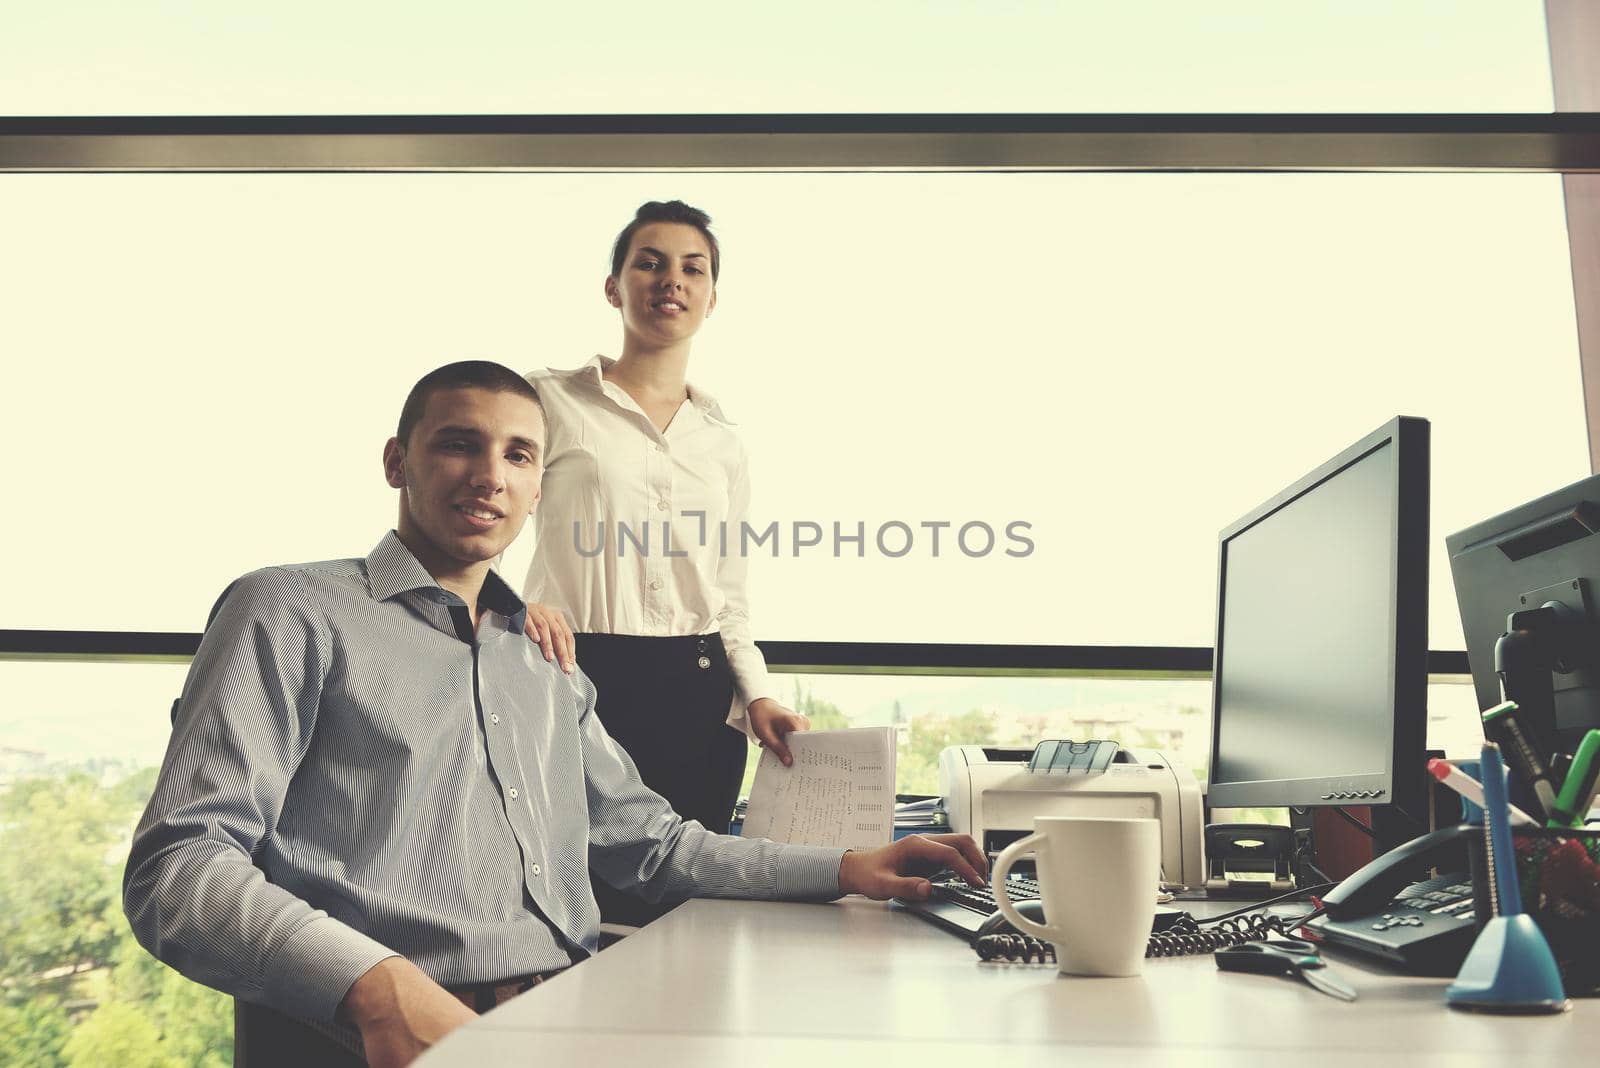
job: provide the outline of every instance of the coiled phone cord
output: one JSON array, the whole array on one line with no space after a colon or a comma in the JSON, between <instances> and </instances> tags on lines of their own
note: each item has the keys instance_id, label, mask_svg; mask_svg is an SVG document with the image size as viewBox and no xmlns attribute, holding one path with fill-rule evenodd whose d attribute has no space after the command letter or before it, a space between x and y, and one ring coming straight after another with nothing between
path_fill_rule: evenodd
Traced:
<instances>
[{"instance_id":1,"label":"coiled phone cord","mask_svg":"<svg viewBox=\"0 0 1600 1068\"><path fill-rule=\"evenodd\" d=\"M1265 941L1272 933L1288 938L1311 917L1287 919L1277 916L1270 916L1257 913L1219 921L1212 930L1202 930L1200 922L1185 913L1169 929L1150 938L1145 954L1147 958L1170 957L1213 952L1250 941Z\"/></svg>"},{"instance_id":2,"label":"coiled phone cord","mask_svg":"<svg viewBox=\"0 0 1600 1068\"><path fill-rule=\"evenodd\" d=\"M1293 938L1296 930L1323 913L1321 908L1304 916L1289 919L1261 914L1257 910L1282 902L1318 894L1335 886L1333 881L1298 890L1219 916L1197 921L1185 912L1166 930L1151 936L1146 948L1146 959L1208 953L1247 942L1265 940L1272 934ZM973 947L982 961L1002 959L1015 962L1051 963L1055 961L1054 947L1048 942L1015 933L982 936L974 941ZM1212 930L1202 929L1214 925Z\"/></svg>"}]
</instances>

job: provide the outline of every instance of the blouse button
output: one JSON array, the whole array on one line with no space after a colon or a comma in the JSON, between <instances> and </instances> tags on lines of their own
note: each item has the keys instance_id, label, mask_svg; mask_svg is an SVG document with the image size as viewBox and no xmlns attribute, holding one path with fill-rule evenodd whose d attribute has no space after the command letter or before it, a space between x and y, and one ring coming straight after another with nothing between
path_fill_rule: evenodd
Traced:
<instances>
[{"instance_id":1,"label":"blouse button","mask_svg":"<svg viewBox=\"0 0 1600 1068\"><path fill-rule=\"evenodd\" d=\"M517 799L519 795L517 788L513 787L509 789L509 797L513 800Z\"/></svg>"},{"instance_id":2,"label":"blouse button","mask_svg":"<svg viewBox=\"0 0 1600 1068\"><path fill-rule=\"evenodd\" d=\"M500 718L497 713L492 713L490 719L491 717L491 723L496 725L500 722Z\"/></svg>"},{"instance_id":3,"label":"blouse button","mask_svg":"<svg viewBox=\"0 0 1600 1068\"><path fill-rule=\"evenodd\" d=\"M668 509L669 505L667 501L663 499L659 499L657 502L657 506L658 510L664 511Z\"/></svg>"},{"instance_id":4,"label":"blouse button","mask_svg":"<svg viewBox=\"0 0 1600 1068\"><path fill-rule=\"evenodd\" d=\"M651 579L648 584L649 589L653 591L657 591L661 589L663 585L661 579Z\"/></svg>"}]
</instances>

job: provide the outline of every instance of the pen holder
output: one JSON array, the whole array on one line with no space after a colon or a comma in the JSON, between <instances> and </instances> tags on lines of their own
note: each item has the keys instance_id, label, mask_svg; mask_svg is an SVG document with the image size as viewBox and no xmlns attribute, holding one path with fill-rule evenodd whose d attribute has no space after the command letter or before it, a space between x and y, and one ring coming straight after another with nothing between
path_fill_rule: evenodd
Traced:
<instances>
[{"instance_id":1,"label":"pen holder","mask_svg":"<svg viewBox=\"0 0 1600 1068\"><path fill-rule=\"evenodd\" d=\"M1542 931L1556 959L1568 997L1600 996L1600 830L1590 830L1514 827L1513 834L1518 879L1524 908ZM1481 929L1492 915L1488 883L1488 864L1482 835L1472 837L1469 851L1477 926Z\"/></svg>"}]
</instances>

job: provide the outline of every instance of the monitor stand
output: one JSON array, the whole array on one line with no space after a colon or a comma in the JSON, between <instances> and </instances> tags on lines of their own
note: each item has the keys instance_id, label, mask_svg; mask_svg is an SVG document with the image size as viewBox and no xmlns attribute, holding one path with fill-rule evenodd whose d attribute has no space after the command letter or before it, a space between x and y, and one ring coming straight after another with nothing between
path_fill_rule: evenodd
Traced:
<instances>
[{"instance_id":1,"label":"monitor stand","mask_svg":"<svg viewBox=\"0 0 1600 1068\"><path fill-rule=\"evenodd\" d=\"M1562 722L1558 710L1557 693L1593 684L1600 656L1600 627L1579 610L1552 598L1537 608L1508 614L1506 631L1495 644L1495 669L1501 680L1504 699L1518 703L1518 720L1545 762L1556 752L1573 752L1589 729L1600 726L1600 722ZM1552 586L1523 596L1530 603L1543 596L1554 596ZM1526 792L1526 784L1514 783L1512 803L1521 805L1528 795L1516 796L1519 787ZM1571 586L1587 594L1578 579L1560 586ZM1556 675L1562 676L1560 688L1556 683Z\"/></svg>"}]
</instances>

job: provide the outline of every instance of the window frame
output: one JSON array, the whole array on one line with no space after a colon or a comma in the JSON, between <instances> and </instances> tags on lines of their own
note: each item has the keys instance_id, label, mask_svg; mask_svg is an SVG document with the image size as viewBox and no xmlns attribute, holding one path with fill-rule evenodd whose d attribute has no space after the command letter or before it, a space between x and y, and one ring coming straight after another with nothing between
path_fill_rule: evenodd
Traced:
<instances>
[{"instance_id":1,"label":"window frame","mask_svg":"<svg viewBox=\"0 0 1600 1068\"><path fill-rule=\"evenodd\" d=\"M694 170L1220 171L1436 171L1580 172L1600 170L1600 113L1560 112L1549 114L1406 115L1338 114L959 114L375 116L0 117L0 172L170 172L519 171L548 172Z\"/></svg>"}]
</instances>

